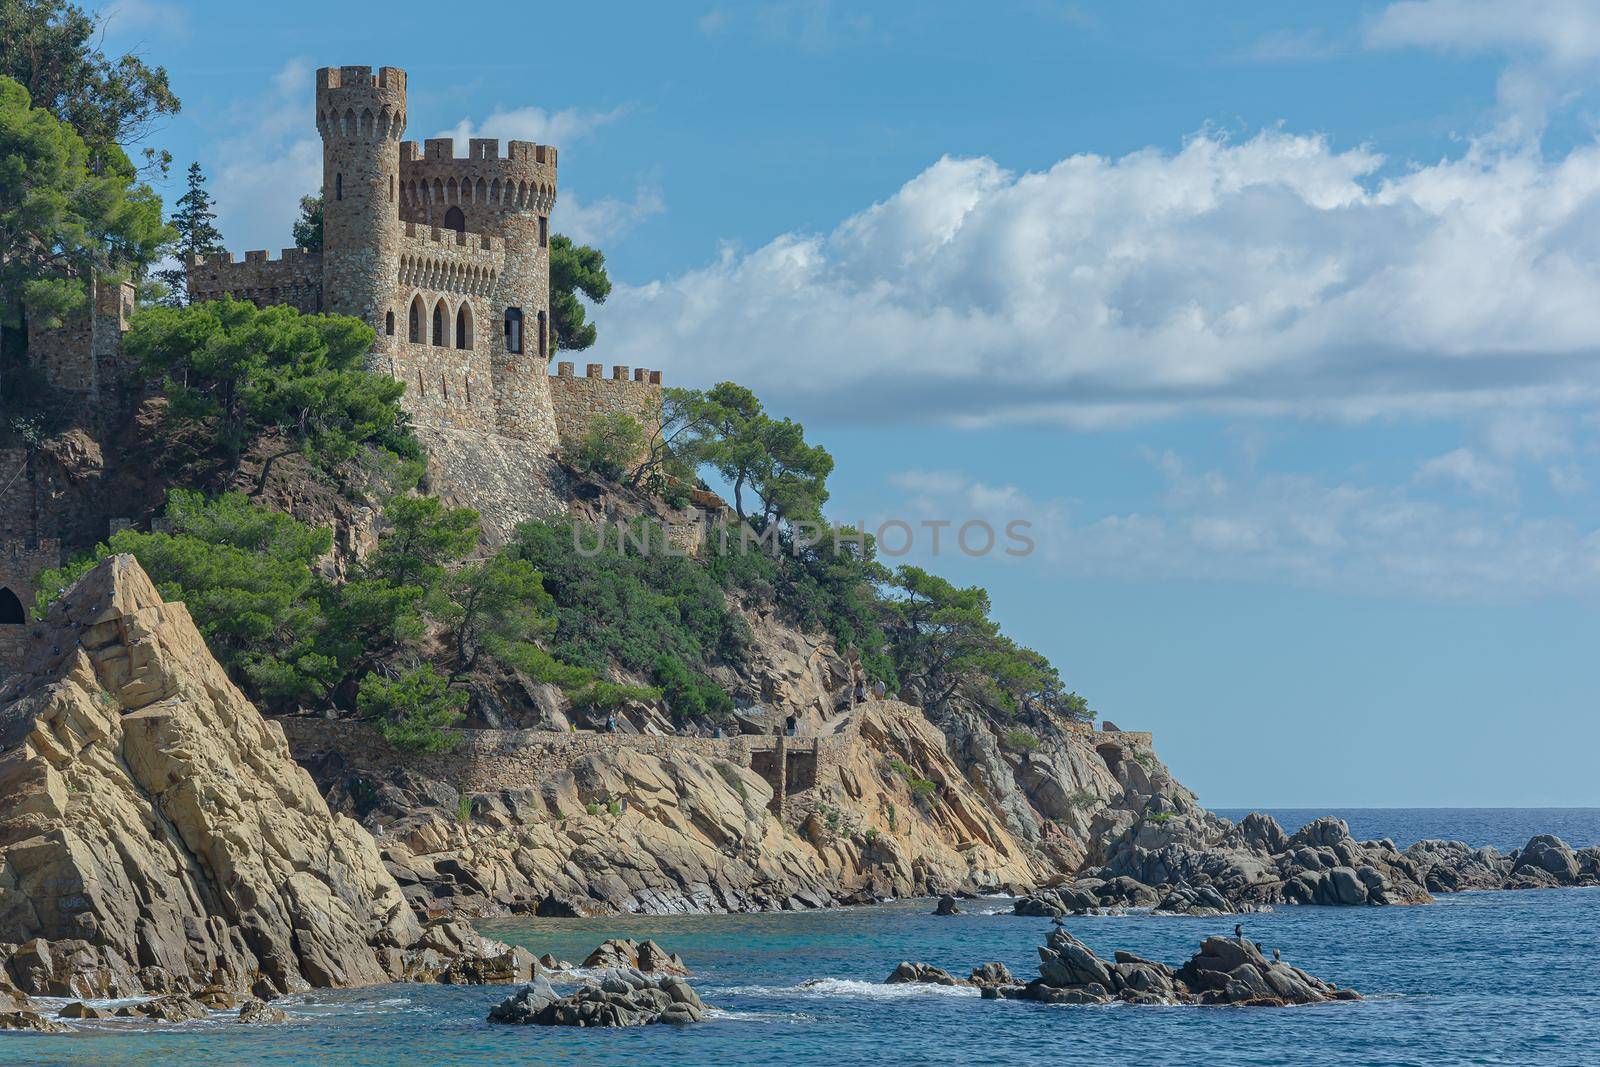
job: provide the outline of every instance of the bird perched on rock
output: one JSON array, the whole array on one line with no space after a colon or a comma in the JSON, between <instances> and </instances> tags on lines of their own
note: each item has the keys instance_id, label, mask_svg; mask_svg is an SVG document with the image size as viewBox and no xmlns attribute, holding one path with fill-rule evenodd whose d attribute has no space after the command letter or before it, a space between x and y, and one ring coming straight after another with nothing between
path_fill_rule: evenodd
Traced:
<instances>
[{"instance_id":1,"label":"bird perched on rock","mask_svg":"<svg viewBox=\"0 0 1600 1067\"><path fill-rule=\"evenodd\" d=\"M1236 939L1243 940L1242 923L1236 923L1234 929L1234 934Z\"/></svg>"},{"instance_id":2,"label":"bird perched on rock","mask_svg":"<svg viewBox=\"0 0 1600 1067\"><path fill-rule=\"evenodd\" d=\"M1274 962L1281 962L1281 951L1277 948L1272 949L1272 955Z\"/></svg>"}]
</instances>

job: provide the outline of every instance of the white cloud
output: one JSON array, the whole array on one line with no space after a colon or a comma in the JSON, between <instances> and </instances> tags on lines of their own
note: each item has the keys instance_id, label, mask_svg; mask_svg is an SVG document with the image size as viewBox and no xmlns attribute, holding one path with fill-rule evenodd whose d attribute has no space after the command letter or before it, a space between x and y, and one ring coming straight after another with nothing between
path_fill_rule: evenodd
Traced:
<instances>
[{"instance_id":1,"label":"white cloud","mask_svg":"<svg viewBox=\"0 0 1600 1067\"><path fill-rule=\"evenodd\" d=\"M1284 474L1235 480L1215 470L1193 470L1177 455L1167 451L1151 457L1166 480L1166 490L1145 509L1092 515L1074 501L1031 499L1015 486L996 486L953 472L908 472L891 480L907 496L892 507L898 516L937 516L959 524L971 517L983 518L998 529L1013 518L1030 520L1039 551L1021 563L1072 576L1162 580L1188 579L1269 582L1380 596L1415 596L1439 600L1515 600L1545 595L1588 595L1600 590L1600 532L1567 520L1527 517L1495 507L1450 506L1414 495L1404 487L1371 486Z\"/></svg>"},{"instance_id":2,"label":"white cloud","mask_svg":"<svg viewBox=\"0 0 1600 1067\"><path fill-rule=\"evenodd\" d=\"M1569 418L1558 413L1534 411L1508 413L1491 418L1485 432L1487 445L1496 456L1509 460L1541 460L1571 452L1574 446Z\"/></svg>"},{"instance_id":3,"label":"white cloud","mask_svg":"<svg viewBox=\"0 0 1600 1067\"><path fill-rule=\"evenodd\" d=\"M1514 475L1509 467L1483 459L1470 448L1461 447L1425 461L1419 468L1415 479L1420 483L1453 483L1481 495L1500 495L1514 490Z\"/></svg>"},{"instance_id":4,"label":"white cloud","mask_svg":"<svg viewBox=\"0 0 1600 1067\"><path fill-rule=\"evenodd\" d=\"M494 137L504 142L516 140L555 145L558 149L590 135L597 129L621 118L630 109L625 105L603 112L568 108L553 112L537 107L527 107L511 110L496 108L479 124L464 116L454 127L440 132L437 137L454 137L458 154L465 154L466 144L472 138Z\"/></svg>"},{"instance_id":5,"label":"white cloud","mask_svg":"<svg viewBox=\"0 0 1600 1067\"><path fill-rule=\"evenodd\" d=\"M572 193L561 193L554 217L554 227L581 244L601 243L619 237L647 218L665 210L665 204L658 189L651 185L640 185L631 201L608 197L591 202L584 201Z\"/></svg>"},{"instance_id":6,"label":"white cloud","mask_svg":"<svg viewBox=\"0 0 1600 1067\"><path fill-rule=\"evenodd\" d=\"M292 243L291 231L301 196L320 192L322 179L322 145L310 115L309 100L313 91L313 64L304 58L288 61L272 79L267 92L259 99L241 102L231 109L230 128L240 131L239 137L219 141L215 155L223 162L217 167L212 187L222 231L229 247L237 255L249 249L266 249L274 253Z\"/></svg>"},{"instance_id":7,"label":"white cloud","mask_svg":"<svg viewBox=\"0 0 1600 1067\"><path fill-rule=\"evenodd\" d=\"M718 260L674 278L615 291L601 322L608 356L639 363L672 351L677 381L739 380L809 415L873 421L916 417L950 422L1057 421L1083 425L1194 412L1360 417L1512 411L1600 397L1600 145L1584 144L1557 160L1475 146L1461 157L1379 179L1383 157L1366 146L1337 151L1325 138L1268 130L1240 143L1206 131L1170 155L1150 148L1119 158L1076 154L1040 172L1011 173L989 159L941 158L885 200L848 217L827 234L785 233L754 250L725 249Z\"/></svg>"},{"instance_id":8,"label":"white cloud","mask_svg":"<svg viewBox=\"0 0 1600 1067\"><path fill-rule=\"evenodd\" d=\"M1466 53L1485 53L1508 56L1509 62L1500 75L1497 90L1502 113L1498 135L1510 141L1533 141L1543 132L1550 112L1567 98L1590 86L1600 62L1600 7L1591 0L1403 0L1387 6L1367 27L1367 45L1378 48L1419 47Z\"/></svg>"}]
</instances>

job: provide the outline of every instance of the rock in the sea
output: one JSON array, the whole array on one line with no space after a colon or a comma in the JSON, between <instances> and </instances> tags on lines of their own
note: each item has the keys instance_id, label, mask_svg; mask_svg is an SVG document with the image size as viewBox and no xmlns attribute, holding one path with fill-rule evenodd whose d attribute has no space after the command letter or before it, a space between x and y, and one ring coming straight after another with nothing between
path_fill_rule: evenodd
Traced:
<instances>
[{"instance_id":1,"label":"rock in the sea","mask_svg":"<svg viewBox=\"0 0 1600 1067\"><path fill-rule=\"evenodd\" d=\"M560 994L541 976L489 1011L489 1022L531 1025L627 1027L655 1023L684 1024L704 1020L708 1008L684 979L678 976L648 977L637 970L618 969L602 974L597 984L584 986L568 996Z\"/></svg>"},{"instance_id":2,"label":"rock in the sea","mask_svg":"<svg viewBox=\"0 0 1600 1067\"><path fill-rule=\"evenodd\" d=\"M72 1028L31 1009L0 1009L0 1031L25 1031L50 1034L71 1033Z\"/></svg>"},{"instance_id":3,"label":"rock in the sea","mask_svg":"<svg viewBox=\"0 0 1600 1067\"><path fill-rule=\"evenodd\" d=\"M949 986L958 986L972 984L967 981L956 977L943 969L926 963L901 961L885 980L885 984L905 984L916 983Z\"/></svg>"},{"instance_id":4,"label":"rock in the sea","mask_svg":"<svg viewBox=\"0 0 1600 1067\"><path fill-rule=\"evenodd\" d=\"M962 913L954 896L950 894L945 894L940 896L935 909L934 914L938 916L952 916Z\"/></svg>"},{"instance_id":5,"label":"rock in the sea","mask_svg":"<svg viewBox=\"0 0 1600 1067\"><path fill-rule=\"evenodd\" d=\"M995 962L989 962L973 968L969 977L969 981L980 988L1015 984L1015 978L1003 963Z\"/></svg>"},{"instance_id":6,"label":"rock in the sea","mask_svg":"<svg viewBox=\"0 0 1600 1067\"><path fill-rule=\"evenodd\" d=\"M107 1010L95 1007L79 1001L75 1001L67 1004L61 1008L57 1014L62 1018L95 1020L113 1018L113 1013Z\"/></svg>"},{"instance_id":7,"label":"rock in the sea","mask_svg":"<svg viewBox=\"0 0 1600 1067\"><path fill-rule=\"evenodd\" d=\"M584 960L583 967L599 969L634 968L647 973L686 976L691 973L680 956L668 952L651 939L640 942L629 939L609 939L599 946Z\"/></svg>"},{"instance_id":8,"label":"rock in the sea","mask_svg":"<svg viewBox=\"0 0 1600 1067\"><path fill-rule=\"evenodd\" d=\"M162 1022L180 1022L207 1018L209 1014L207 1007L197 999L183 994L170 994L161 997L125 1006L116 1010L117 1017L130 1018L140 1018Z\"/></svg>"},{"instance_id":9,"label":"rock in the sea","mask_svg":"<svg viewBox=\"0 0 1600 1067\"><path fill-rule=\"evenodd\" d=\"M238 1017L240 1022L246 1024L264 1024L279 1023L287 1021L287 1014L281 1009L252 997L241 1006Z\"/></svg>"},{"instance_id":10,"label":"rock in the sea","mask_svg":"<svg viewBox=\"0 0 1600 1067\"><path fill-rule=\"evenodd\" d=\"M263 719L212 658L183 604L165 604L133 557L119 554L98 564L53 604L23 672L7 684L0 702L0 907L0 942L18 946L4 963L22 990L83 998L223 984L243 991L264 976L278 991L384 982L399 976L401 952L417 940L421 930L368 834L349 818L333 816L307 773L291 758L280 727Z\"/></svg>"},{"instance_id":11,"label":"rock in the sea","mask_svg":"<svg viewBox=\"0 0 1600 1067\"><path fill-rule=\"evenodd\" d=\"M1198 953L1178 969L1119 951L1108 965L1063 928L1055 928L1040 950L1040 977L1022 986L1002 982L984 989L984 996L1032 1000L1057 1004L1104 1003L1115 999L1137 1004L1230 1004L1248 1006L1281 1006L1360 998L1354 991L1340 989L1276 959L1268 961L1254 944L1239 938L1207 937Z\"/></svg>"}]
</instances>

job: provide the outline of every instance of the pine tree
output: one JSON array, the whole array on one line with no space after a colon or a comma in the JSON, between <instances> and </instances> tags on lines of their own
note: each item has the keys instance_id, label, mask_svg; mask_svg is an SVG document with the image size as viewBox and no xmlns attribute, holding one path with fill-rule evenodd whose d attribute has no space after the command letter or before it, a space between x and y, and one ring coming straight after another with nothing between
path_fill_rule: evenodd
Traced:
<instances>
[{"instance_id":1,"label":"pine tree","mask_svg":"<svg viewBox=\"0 0 1600 1067\"><path fill-rule=\"evenodd\" d=\"M183 265L186 256L215 254L225 250L221 233L215 225L216 216L211 196L204 186L206 180L198 162L192 162L188 170L186 192L177 200L171 222L179 237L167 248L168 254L178 261L177 265L156 272L156 278L169 288L162 302L168 306L181 307L187 303L187 268Z\"/></svg>"}]
</instances>

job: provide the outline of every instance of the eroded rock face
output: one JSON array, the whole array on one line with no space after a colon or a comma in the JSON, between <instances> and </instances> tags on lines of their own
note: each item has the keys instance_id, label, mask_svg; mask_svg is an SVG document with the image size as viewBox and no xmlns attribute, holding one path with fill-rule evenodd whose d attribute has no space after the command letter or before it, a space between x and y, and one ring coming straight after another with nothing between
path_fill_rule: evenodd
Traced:
<instances>
[{"instance_id":1,"label":"eroded rock face","mask_svg":"<svg viewBox=\"0 0 1600 1067\"><path fill-rule=\"evenodd\" d=\"M422 931L368 834L349 818L332 815L310 778L291 758L279 727L263 719L210 655L182 604L165 604L132 556L115 556L95 568L53 605L28 670L0 695L0 876L0 942L18 946L3 963L20 989L37 994L92 997L205 988L215 979L244 990L264 978L276 991L384 982L400 976L402 952L418 940Z\"/></svg>"},{"instance_id":2,"label":"eroded rock face","mask_svg":"<svg viewBox=\"0 0 1600 1067\"><path fill-rule=\"evenodd\" d=\"M475 794L463 806L455 789L424 765L392 775L355 777L331 758L318 762L335 806L347 806L376 830L385 861L413 905L471 914L529 911L551 916L627 912L668 913L816 908L876 897L1035 884L1046 870L1039 857L1014 838L946 753L943 736L914 708L884 700L857 708L850 739L817 775L817 782L779 818L771 785L752 769L686 745L657 753L626 747L586 755L523 788Z\"/></svg>"}]
</instances>

